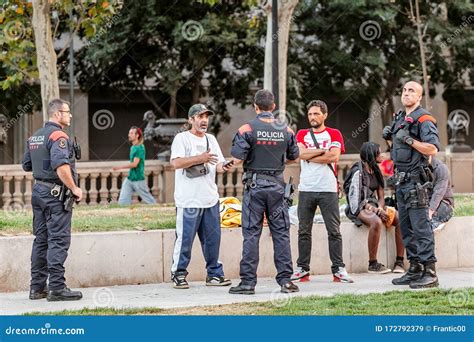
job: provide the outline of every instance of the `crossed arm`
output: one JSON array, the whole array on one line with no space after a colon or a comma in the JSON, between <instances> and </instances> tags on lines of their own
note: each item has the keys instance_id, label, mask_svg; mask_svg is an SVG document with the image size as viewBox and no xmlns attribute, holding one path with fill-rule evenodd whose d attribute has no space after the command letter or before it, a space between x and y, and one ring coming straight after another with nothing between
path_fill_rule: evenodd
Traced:
<instances>
[{"instance_id":1,"label":"crossed arm","mask_svg":"<svg viewBox=\"0 0 474 342\"><path fill-rule=\"evenodd\" d=\"M300 159L315 163L326 164L338 162L341 153L341 149L334 147L329 150L317 149L308 149L301 143L297 143L300 151Z\"/></svg>"}]
</instances>

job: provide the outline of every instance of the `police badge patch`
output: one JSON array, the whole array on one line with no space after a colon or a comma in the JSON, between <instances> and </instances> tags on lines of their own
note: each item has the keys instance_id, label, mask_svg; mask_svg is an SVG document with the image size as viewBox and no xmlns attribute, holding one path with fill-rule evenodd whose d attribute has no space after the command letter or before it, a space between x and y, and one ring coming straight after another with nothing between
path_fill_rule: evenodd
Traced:
<instances>
[{"instance_id":1,"label":"police badge patch","mask_svg":"<svg viewBox=\"0 0 474 342\"><path fill-rule=\"evenodd\" d=\"M66 149L66 139L62 138L60 138L58 142L59 147L64 149L65 147Z\"/></svg>"}]
</instances>

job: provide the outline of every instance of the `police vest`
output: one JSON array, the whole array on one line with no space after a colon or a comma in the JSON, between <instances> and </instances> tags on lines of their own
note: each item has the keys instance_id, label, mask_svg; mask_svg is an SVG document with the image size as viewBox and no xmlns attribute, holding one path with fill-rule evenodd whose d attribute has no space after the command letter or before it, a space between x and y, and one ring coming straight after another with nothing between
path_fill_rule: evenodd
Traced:
<instances>
[{"instance_id":1,"label":"police vest","mask_svg":"<svg viewBox=\"0 0 474 342\"><path fill-rule=\"evenodd\" d=\"M34 133L28 140L28 146L31 158L33 177L38 180L60 183L61 182L56 172L51 165L50 146L50 135L57 131L62 131L60 128L54 125L46 125ZM75 163L73 149L68 138L67 145L73 178L77 181L77 177L75 169Z\"/></svg>"},{"instance_id":2,"label":"police vest","mask_svg":"<svg viewBox=\"0 0 474 342\"><path fill-rule=\"evenodd\" d=\"M252 129L252 145L247 158L244 163L244 170L259 172L263 171L267 172L280 173L284 170L286 149L287 151L288 137L287 126L281 127L275 127L272 123L266 122L257 118L249 123Z\"/></svg>"},{"instance_id":3,"label":"police vest","mask_svg":"<svg viewBox=\"0 0 474 342\"><path fill-rule=\"evenodd\" d=\"M408 130L410 136L416 140L421 141L421 133L420 135L421 124L425 121L432 121L436 126L436 121L426 109L420 107L407 116L405 116L405 112L399 112L392 127L392 139L393 143L392 150L392 159L397 170L407 172L420 165L428 165L428 158L410 146L404 143L397 142L395 136L398 131L402 129Z\"/></svg>"}]
</instances>

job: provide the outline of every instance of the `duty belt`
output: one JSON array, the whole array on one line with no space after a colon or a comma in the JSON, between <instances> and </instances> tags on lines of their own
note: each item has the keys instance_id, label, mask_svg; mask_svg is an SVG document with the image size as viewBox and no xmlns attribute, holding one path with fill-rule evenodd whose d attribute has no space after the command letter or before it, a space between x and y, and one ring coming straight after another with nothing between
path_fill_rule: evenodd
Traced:
<instances>
[{"instance_id":1,"label":"duty belt","mask_svg":"<svg viewBox=\"0 0 474 342\"><path fill-rule=\"evenodd\" d=\"M56 185L60 186L62 185L57 183L51 182L40 180L35 180L35 183L41 185L47 186L51 188L55 187Z\"/></svg>"},{"instance_id":2,"label":"duty belt","mask_svg":"<svg viewBox=\"0 0 474 342\"><path fill-rule=\"evenodd\" d=\"M62 200L64 195L65 189L66 188L61 185L56 183L40 180L35 180L35 183L41 185L47 186L50 190L51 195Z\"/></svg>"},{"instance_id":3,"label":"duty belt","mask_svg":"<svg viewBox=\"0 0 474 342\"><path fill-rule=\"evenodd\" d=\"M416 182L422 182L422 180L420 174L420 173L401 172L397 172L396 175L400 183L403 183L411 181Z\"/></svg>"},{"instance_id":4,"label":"duty belt","mask_svg":"<svg viewBox=\"0 0 474 342\"><path fill-rule=\"evenodd\" d=\"M285 185L284 181L280 178L276 176L264 174L253 172L245 172L242 179L244 184L249 183L251 188L256 188L256 183L254 182L258 179L262 179L267 180L283 185Z\"/></svg>"}]
</instances>

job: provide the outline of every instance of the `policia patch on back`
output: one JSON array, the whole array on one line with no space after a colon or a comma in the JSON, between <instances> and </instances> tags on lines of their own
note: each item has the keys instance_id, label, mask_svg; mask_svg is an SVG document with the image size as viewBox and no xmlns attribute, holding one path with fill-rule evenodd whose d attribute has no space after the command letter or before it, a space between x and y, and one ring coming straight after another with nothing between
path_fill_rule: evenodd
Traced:
<instances>
[{"instance_id":1,"label":"policia patch on back","mask_svg":"<svg viewBox=\"0 0 474 342\"><path fill-rule=\"evenodd\" d=\"M60 138L58 141L58 145L59 147L64 149L65 147L66 149L67 143L65 138Z\"/></svg>"}]
</instances>

